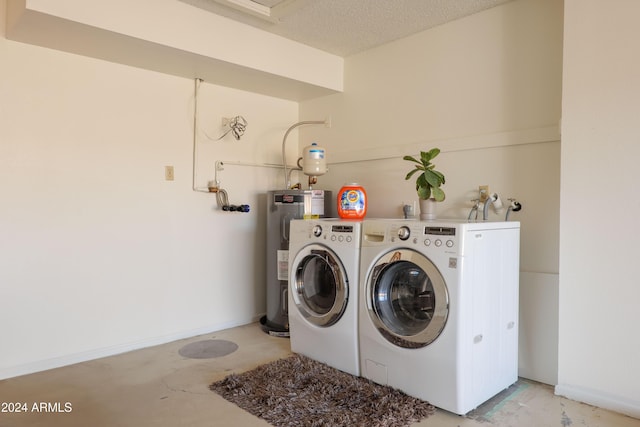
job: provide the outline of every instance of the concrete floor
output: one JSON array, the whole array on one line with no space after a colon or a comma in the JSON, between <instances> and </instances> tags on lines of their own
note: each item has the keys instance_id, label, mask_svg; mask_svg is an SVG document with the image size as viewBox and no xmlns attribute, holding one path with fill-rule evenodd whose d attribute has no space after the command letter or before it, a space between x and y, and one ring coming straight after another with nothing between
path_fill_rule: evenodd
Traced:
<instances>
[{"instance_id":1,"label":"concrete floor","mask_svg":"<svg viewBox=\"0 0 640 427\"><path fill-rule=\"evenodd\" d=\"M208 389L209 383L223 378L231 372L242 372L290 354L289 339L270 336L262 332L257 323L128 353L25 376L0 381L0 402L26 402L28 408L27 412L17 413L0 412L0 427L44 426L48 427L97 426L197 426L268 426L268 424L223 399ZM639 420L555 396L552 387L521 379L517 384L464 417L439 410L432 416L414 425L446 427L496 426L539 427L547 426L626 427L640 427ZM237 351L223 357L208 359L192 359L181 356L178 351L188 344L208 339L223 339L239 344ZM33 405L43 402L57 412L39 412L33 410Z\"/></svg>"}]
</instances>

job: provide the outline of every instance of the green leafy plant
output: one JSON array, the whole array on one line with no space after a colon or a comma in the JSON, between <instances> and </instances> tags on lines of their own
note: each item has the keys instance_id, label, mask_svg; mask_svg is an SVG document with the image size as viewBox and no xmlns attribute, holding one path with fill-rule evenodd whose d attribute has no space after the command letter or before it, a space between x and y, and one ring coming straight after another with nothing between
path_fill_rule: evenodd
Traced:
<instances>
[{"instance_id":1,"label":"green leafy plant","mask_svg":"<svg viewBox=\"0 0 640 427\"><path fill-rule=\"evenodd\" d=\"M404 156L402 159L415 163L414 168L406 175L405 179L408 180L417 173L421 172L416 181L416 191L420 199L428 199L432 198L440 202L445 199L445 192L440 188L445 182L445 178L443 174L435 169L435 165L430 162L440 153L440 148L434 148L426 152L420 151L420 159L417 159L412 156Z\"/></svg>"}]
</instances>

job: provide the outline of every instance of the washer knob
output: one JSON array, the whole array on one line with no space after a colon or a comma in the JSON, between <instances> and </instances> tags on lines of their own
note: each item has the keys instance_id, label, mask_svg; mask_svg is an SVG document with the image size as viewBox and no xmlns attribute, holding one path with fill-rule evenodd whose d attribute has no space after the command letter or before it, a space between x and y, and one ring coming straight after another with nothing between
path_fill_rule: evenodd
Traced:
<instances>
[{"instance_id":1,"label":"washer knob","mask_svg":"<svg viewBox=\"0 0 640 427\"><path fill-rule=\"evenodd\" d=\"M320 236L322 233L322 227L319 225L315 225L312 230L313 235L316 237L320 237Z\"/></svg>"},{"instance_id":2,"label":"washer knob","mask_svg":"<svg viewBox=\"0 0 640 427\"><path fill-rule=\"evenodd\" d=\"M407 240L410 236L410 230L407 226L403 226L399 228L397 234L400 239L404 241L405 240Z\"/></svg>"}]
</instances>

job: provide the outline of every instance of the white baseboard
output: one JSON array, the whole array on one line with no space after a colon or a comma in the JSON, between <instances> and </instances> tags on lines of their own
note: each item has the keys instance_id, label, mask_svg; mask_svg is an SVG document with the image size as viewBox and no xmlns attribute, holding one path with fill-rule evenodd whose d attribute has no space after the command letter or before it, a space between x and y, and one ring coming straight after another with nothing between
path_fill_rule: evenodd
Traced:
<instances>
[{"instance_id":1,"label":"white baseboard","mask_svg":"<svg viewBox=\"0 0 640 427\"><path fill-rule=\"evenodd\" d=\"M561 396L574 400L586 403L592 405L636 418L640 418L640 401L634 401L630 399L605 393L597 390L593 390L577 386L564 384L558 384L555 388L555 394Z\"/></svg>"},{"instance_id":2,"label":"white baseboard","mask_svg":"<svg viewBox=\"0 0 640 427\"><path fill-rule=\"evenodd\" d=\"M259 315L252 318L240 319L234 321L214 324L161 336L157 336L137 341L125 343L113 346L98 348L86 351L48 359L40 360L23 364L0 369L0 380L34 373L115 355L171 342L200 335L223 330L256 322L263 316Z\"/></svg>"}]
</instances>

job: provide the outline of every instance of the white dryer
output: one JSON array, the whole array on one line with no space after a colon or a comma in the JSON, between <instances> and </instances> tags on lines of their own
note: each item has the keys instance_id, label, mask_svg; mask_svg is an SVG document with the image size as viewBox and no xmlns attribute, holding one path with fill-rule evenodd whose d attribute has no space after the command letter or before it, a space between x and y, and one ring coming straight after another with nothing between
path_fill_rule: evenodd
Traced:
<instances>
[{"instance_id":1,"label":"white dryer","mask_svg":"<svg viewBox=\"0 0 640 427\"><path fill-rule=\"evenodd\" d=\"M361 222L336 219L318 219L316 220L292 220L290 224L289 265L289 290L288 295L290 342L292 351L306 356L353 375L360 375L360 365L358 347L358 295L360 258Z\"/></svg>"},{"instance_id":2,"label":"white dryer","mask_svg":"<svg viewBox=\"0 0 640 427\"><path fill-rule=\"evenodd\" d=\"M378 383L391 386L440 408L458 414L465 414L517 381L518 344L519 222L473 222L449 220L441 221L365 220L363 224L361 255L361 289L359 319L361 375Z\"/></svg>"}]
</instances>

